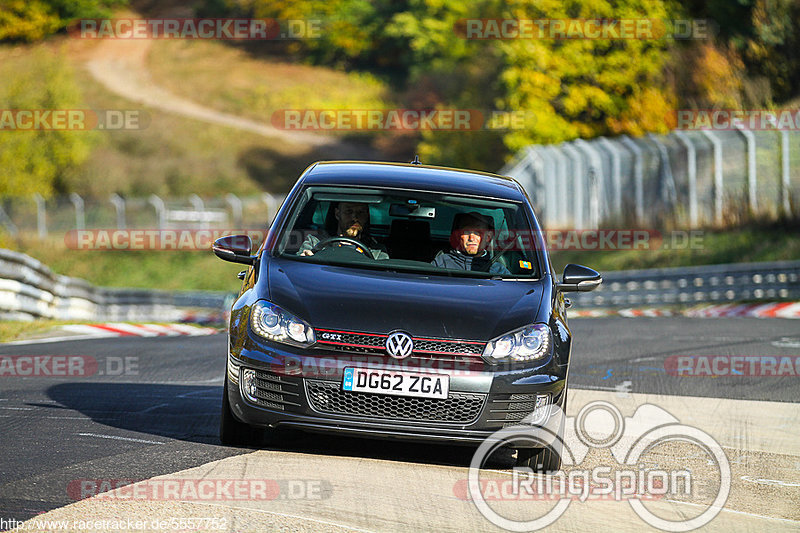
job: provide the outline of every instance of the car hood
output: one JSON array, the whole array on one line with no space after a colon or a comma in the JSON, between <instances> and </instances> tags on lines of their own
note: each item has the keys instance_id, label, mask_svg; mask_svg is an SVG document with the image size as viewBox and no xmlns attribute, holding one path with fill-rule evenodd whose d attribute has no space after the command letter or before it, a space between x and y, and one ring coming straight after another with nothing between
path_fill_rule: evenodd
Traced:
<instances>
[{"instance_id":1,"label":"car hood","mask_svg":"<svg viewBox=\"0 0 800 533\"><path fill-rule=\"evenodd\" d=\"M487 340L534 321L542 299L543 281L507 281L428 275L324 265L288 259L272 258L268 267L269 297L271 301L308 322L311 327L386 334L399 328L413 335L474 340Z\"/></svg>"}]
</instances>

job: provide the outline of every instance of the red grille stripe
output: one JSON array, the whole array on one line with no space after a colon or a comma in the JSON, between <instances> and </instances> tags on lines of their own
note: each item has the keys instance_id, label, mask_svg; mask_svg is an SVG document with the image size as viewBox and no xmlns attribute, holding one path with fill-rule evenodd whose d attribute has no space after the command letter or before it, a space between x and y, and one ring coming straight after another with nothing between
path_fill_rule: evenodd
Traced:
<instances>
[{"instance_id":1,"label":"red grille stripe","mask_svg":"<svg viewBox=\"0 0 800 533\"><path fill-rule=\"evenodd\" d=\"M418 338L413 338L414 341L422 341L441 342L448 343L467 344L471 344L482 345L486 343L479 341L467 341L447 339Z\"/></svg>"},{"instance_id":2,"label":"red grille stripe","mask_svg":"<svg viewBox=\"0 0 800 533\"><path fill-rule=\"evenodd\" d=\"M389 335L379 334L363 333L353 332L338 330L323 329L319 328L315 328L316 331L328 332L345 334L350 335L356 335L373 336L386 338Z\"/></svg>"},{"instance_id":3,"label":"red grille stripe","mask_svg":"<svg viewBox=\"0 0 800 533\"><path fill-rule=\"evenodd\" d=\"M339 342L323 340L316 341L321 344L329 344L343 346L370 348L381 350L386 349L381 346L368 345L348 343Z\"/></svg>"},{"instance_id":4,"label":"red grille stripe","mask_svg":"<svg viewBox=\"0 0 800 533\"><path fill-rule=\"evenodd\" d=\"M412 353L438 354L447 355L453 355L464 356L477 357L475 358L481 357L481 354L472 353L466 352L445 352L441 351L419 350L414 349Z\"/></svg>"}]
</instances>

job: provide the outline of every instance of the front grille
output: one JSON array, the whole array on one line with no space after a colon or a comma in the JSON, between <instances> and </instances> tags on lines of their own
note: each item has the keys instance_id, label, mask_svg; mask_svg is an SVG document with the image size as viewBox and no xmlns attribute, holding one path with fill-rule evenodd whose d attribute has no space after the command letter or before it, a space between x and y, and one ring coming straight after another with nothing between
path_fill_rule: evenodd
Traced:
<instances>
[{"instance_id":1,"label":"front grille","mask_svg":"<svg viewBox=\"0 0 800 533\"><path fill-rule=\"evenodd\" d=\"M424 421L460 424L468 424L474 422L480 414L486 399L486 394L450 392L447 399L416 398L346 391L342 390L339 382L316 380L306 380L306 390L310 407L321 413L398 420Z\"/></svg>"},{"instance_id":2,"label":"front grille","mask_svg":"<svg viewBox=\"0 0 800 533\"><path fill-rule=\"evenodd\" d=\"M550 398L548 394L520 394L516 393L502 397L494 398L490 409L488 422L493 423L500 423L504 427L522 424L522 423L530 425L539 423L546 413L546 406L549 404ZM535 412L537 410L537 415L528 419L523 422L523 419Z\"/></svg>"},{"instance_id":3,"label":"front grille","mask_svg":"<svg viewBox=\"0 0 800 533\"><path fill-rule=\"evenodd\" d=\"M315 329L317 344L337 350L350 352L382 354L386 353L385 344L388 334L361 333L326 329ZM414 344L412 357L423 358L441 358L440 356L452 356L456 358L460 356L473 357L479 356L483 353L486 343L481 341L474 341L454 339L439 339L416 337L412 337Z\"/></svg>"},{"instance_id":4,"label":"front grille","mask_svg":"<svg viewBox=\"0 0 800 533\"><path fill-rule=\"evenodd\" d=\"M273 373L261 370L246 369L255 373L255 379L252 380L253 387L250 391L245 390L245 398L252 403L258 406L270 409L283 410L288 406L299 406L299 384L289 381L284 377ZM247 388L247 380L242 380L242 387Z\"/></svg>"}]
</instances>

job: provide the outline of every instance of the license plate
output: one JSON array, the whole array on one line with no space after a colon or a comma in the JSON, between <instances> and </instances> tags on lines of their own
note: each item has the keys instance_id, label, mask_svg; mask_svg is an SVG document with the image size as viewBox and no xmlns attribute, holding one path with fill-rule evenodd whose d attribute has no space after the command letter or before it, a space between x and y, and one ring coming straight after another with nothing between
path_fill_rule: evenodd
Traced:
<instances>
[{"instance_id":1,"label":"license plate","mask_svg":"<svg viewBox=\"0 0 800 533\"><path fill-rule=\"evenodd\" d=\"M389 371L364 368L345 368L342 388L346 391L376 393L403 396L443 399L448 398L449 386L449 375Z\"/></svg>"}]
</instances>

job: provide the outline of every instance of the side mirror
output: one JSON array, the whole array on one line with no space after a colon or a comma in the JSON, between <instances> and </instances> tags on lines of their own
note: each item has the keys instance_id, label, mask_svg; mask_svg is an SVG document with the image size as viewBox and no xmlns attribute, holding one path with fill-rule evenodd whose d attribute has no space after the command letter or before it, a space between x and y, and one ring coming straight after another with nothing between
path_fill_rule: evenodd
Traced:
<instances>
[{"instance_id":1,"label":"side mirror","mask_svg":"<svg viewBox=\"0 0 800 533\"><path fill-rule=\"evenodd\" d=\"M580 265L574 264L569 264L565 267L561 282L557 284L557 289L564 292L588 292L597 288L602 282L602 277L598 272L590 268Z\"/></svg>"},{"instance_id":2,"label":"side mirror","mask_svg":"<svg viewBox=\"0 0 800 533\"><path fill-rule=\"evenodd\" d=\"M245 235L233 235L219 238L213 243L212 248L213 252L220 258L226 261L250 265L254 264L256 257L251 255L252 246L252 242L249 236Z\"/></svg>"}]
</instances>

